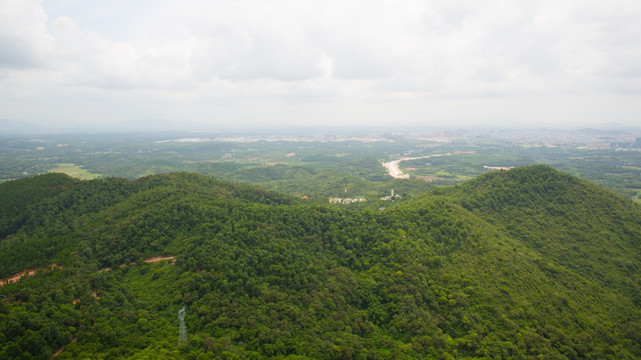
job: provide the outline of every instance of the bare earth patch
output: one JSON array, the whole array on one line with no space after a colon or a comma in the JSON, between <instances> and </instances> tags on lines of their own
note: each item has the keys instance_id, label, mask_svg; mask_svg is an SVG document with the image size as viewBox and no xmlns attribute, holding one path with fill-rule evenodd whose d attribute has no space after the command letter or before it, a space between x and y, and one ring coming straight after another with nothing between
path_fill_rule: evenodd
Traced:
<instances>
[{"instance_id":1,"label":"bare earth patch","mask_svg":"<svg viewBox=\"0 0 641 360\"><path fill-rule=\"evenodd\" d=\"M156 256L158 257L155 257L147 259L144 260L145 263L154 263L165 260L171 260L172 264L175 263L175 258L174 256L170 256L166 257Z\"/></svg>"},{"instance_id":2,"label":"bare earth patch","mask_svg":"<svg viewBox=\"0 0 641 360\"><path fill-rule=\"evenodd\" d=\"M37 271L36 269L27 269L6 279L0 280L0 287L2 287L6 285L19 282L22 278L22 277L35 275ZM59 266L55 264L50 265L50 270L62 269L62 266Z\"/></svg>"},{"instance_id":3,"label":"bare earth patch","mask_svg":"<svg viewBox=\"0 0 641 360\"><path fill-rule=\"evenodd\" d=\"M466 154L472 154L476 151L456 151L452 152L443 154L434 154L425 156L415 157L403 157L397 160L392 161L388 162L382 164L386 169L389 175L396 179L409 179L410 175L402 172L399 165L401 161L412 160L425 159L433 157L437 157L457 155Z\"/></svg>"},{"instance_id":4,"label":"bare earth patch","mask_svg":"<svg viewBox=\"0 0 641 360\"><path fill-rule=\"evenodd\" d=\"M17 274L5 279L0 281L0 287L10 284L19 282L23 276L33 276L36 272L37 271L33 269L29 269L21 272Z\"/></svg>"},{"instance_id":5,"label":"bare earth patch","mask_svg":"<svg viewBox=\"0 0 641 360\"><path fill-rule=\"evenodd\" d=\"M37 273L37 269L28 269L5 279L0 280L0 287L10 284L16 283L26 276L32 276ZM158 256L142 260L146 263L154 263L165 260L170 260L172 265L175 263L175 257L173 256L161 257L163 256ZM48 268L51 270L58 270L63 269L63 267L55 264L53 264ZM112 269L109 267L98 270L98 272L106 272ZM121 264L120 267L126 266L128 264Z\"/></svg>"}]
</instances>

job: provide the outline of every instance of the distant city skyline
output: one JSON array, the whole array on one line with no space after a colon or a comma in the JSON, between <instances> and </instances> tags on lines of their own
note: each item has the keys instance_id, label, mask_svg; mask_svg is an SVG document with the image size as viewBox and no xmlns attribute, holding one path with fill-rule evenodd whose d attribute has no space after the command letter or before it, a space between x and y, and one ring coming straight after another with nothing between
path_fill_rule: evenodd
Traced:
<instances>
[{"instance_id":1,"label":"distant city skyline","mask_svg":"<svg viewBox=\"0 0 641 360\"><path fill-rule=\"evenodd\" d=\"M633 126L641 123L641 3L619 0L604 2L560 1L399 1L304 1L152 1L0 0L0 119L3 123L54 131L81 129L128 129L127 122L134 122L141 129L178 130L323 126L344 127L374 126L391 128L398 126L453 127L486 126L525 127L588 127L604 125Z\"/></svg>"}]
</instances>

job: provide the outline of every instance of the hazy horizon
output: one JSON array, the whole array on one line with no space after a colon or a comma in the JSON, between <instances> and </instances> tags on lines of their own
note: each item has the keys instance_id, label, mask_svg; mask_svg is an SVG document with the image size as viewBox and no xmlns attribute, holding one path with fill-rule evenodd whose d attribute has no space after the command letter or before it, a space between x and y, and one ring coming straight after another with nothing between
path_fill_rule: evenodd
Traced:
<instances>
[{"instance_id":1,"label":"hazy horizon","mask_svg":"<svg viewBox=\"0 0 641 360\"><path fill-rule=\"evenodd\" d=\"M140 120L97 125L93 124L70 125L48 124L41 122L28 122L0 119L0 136L35 136L50 135L54 136L75 135L135 135L164 136L168 138L195 137L220 137L247 136L252 137L271 136L356 136L390 136L395 134L403 136L424 134L433 135L440 133L447 134L466 134L519 133L531 135L549 133L559 133L578 134L584 132L592 132L596 134L625 133L635 136L641 136L641 126L612 123L596 124L583 126L570 124L550 125L551 126L528 124L498 125L475 124L467 126L436 126L412 124L341 125L298 124L294 125L258 125L250 127L239 125L211 126L191 124L183 125L165 120L158 122L158 119Z\"/></svg>"},{"instance_id":2,"label":"hazy horizon","mask_svg":"<svg viewBox=\"0 0 641 360\"><path fill-rule=\"evenodd\" d=\"M641 100L641 4L621 0L600 3L539 1L490 2L385 1L238 2L187 0L179 3L167 1L143 1L5 0L0 2L0 119L11 127L59 132L72 131L156 130L193 130L322 127L355 128L364 126L391 129L398 127L460 128L481 126L537 129L543 127L573 128L638 126ZM5 126L1 133L12 131Z\"/></svg>"}]
</instances>

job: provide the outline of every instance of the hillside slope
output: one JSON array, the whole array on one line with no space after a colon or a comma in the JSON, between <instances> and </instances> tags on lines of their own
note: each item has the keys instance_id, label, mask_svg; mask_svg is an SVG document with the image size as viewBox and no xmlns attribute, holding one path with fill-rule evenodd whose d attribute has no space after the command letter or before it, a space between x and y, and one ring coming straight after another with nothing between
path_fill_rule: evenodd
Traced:
<instances>
[{"instance_id":1,"label":"hillside slope","mask_svg":"<svg viewBox=\"0 0 641 360\"><path fill-rule=\"evenodd\" d=\"M3 183L0 187L0 199L2 199L0 206L0 238L5 237L20 228L30 215L28 210L29 204L37 204L47 199L58 195L78 183L78 181L70 177L63 174L49 174L45 175L35 176L17 181L11 181Z\"/></svg>"},{"instance_id":2,"label":"hillside slope","mask_svg":"<svg viewBox=\"0 0 641 360\"><path fill-rule=\"evenodd\" d=\"M620 359L641 357L641 305L639 301L641 209L630 202L600 188L548 168L535 166L491 173L456 187L441 189L382 211L310 204L258 188L238 185L194 174L172 173L131 181L115 179L80 182L55 196L32 200L27 220L0 241L0 263L3 277L28 268L41 268L38 274L1 288L6 297L0 304L0 358L49 358L62 344L67 346L55 358L297 358L332 359L439 358L564 359L603 358ZM177 310L185 306L188 343L179 342ZM176 262L144 263L145 258L160 255L175 256ZM53 262L63 268L49 268Z\"/></svg>"},{"instance_id":3,"label":"hillside slope","mask_svg":"<svg viewBox=\"0 0 641 360\"><path fill-rule=\"evenodd\" d=\"M641 215L639 206L614 193L587 182L544 166L535 166L491 173L456 187L444 189L438 192L457 202L476 215L493 224L500 224L506 235L517 240L546 260L561 267L579 277L587 276L609 291L621 291L635 296L634 303L641 306L641 286L639 262L641 251L641 237L638 232L641 227Z\"/></svg>"}]
</instances>

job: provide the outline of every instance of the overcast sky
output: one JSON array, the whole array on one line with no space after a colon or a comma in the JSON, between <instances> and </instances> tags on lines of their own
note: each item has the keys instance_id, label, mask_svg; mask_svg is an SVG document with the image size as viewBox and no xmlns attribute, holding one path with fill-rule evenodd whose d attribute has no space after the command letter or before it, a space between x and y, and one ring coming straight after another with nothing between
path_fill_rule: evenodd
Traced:
<instances>
[{"instance_id":1,"label":"overcast sky","mask_svg":"<svg viewBox=\"0 0 641 360\"><path fill-rule=\"evenodd\" d=\"M100 0L0 0L0 119L26 120L54 125L103 125L141 119L159 119L176 127L188 124L216 126L235 125L409 125L462 126L480 124L544 126L563 124L581 126L610 123L641 126L641 2L637 0L523 1L425 1L403 0L332 1Z\"/></svg>"}]
</instances>

